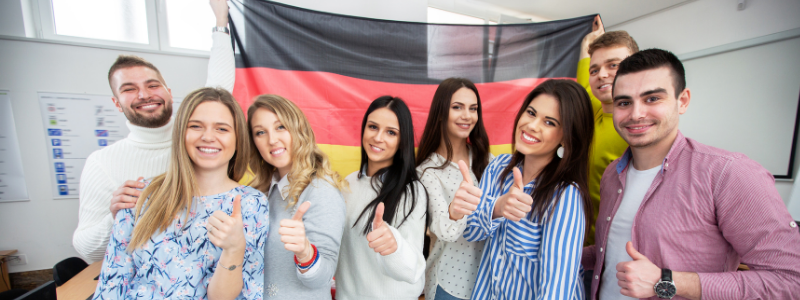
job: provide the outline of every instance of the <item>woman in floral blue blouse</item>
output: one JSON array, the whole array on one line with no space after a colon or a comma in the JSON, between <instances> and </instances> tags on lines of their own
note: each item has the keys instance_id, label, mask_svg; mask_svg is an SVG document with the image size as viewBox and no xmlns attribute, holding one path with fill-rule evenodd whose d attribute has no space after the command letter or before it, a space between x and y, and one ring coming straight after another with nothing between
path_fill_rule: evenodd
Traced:
<instances>
[{"instance_id":1,"label":"woman in floral blue blouse","mask_svg":"<svg viewBox=\"0 0 800 300\"><path fill-rule=\"evenodd\" d=\"M94 299L159 299L163 298L212 299L263 299L264 248L269 228L267 199L264 194L255 189L237 184L246 172L250 141L243 112L231 95L223 89L203 88L193 92L186 97L175 118L171 159L167 172L145 182L145 187L135 208L120 210L116 215Z\"/></svg>"}]
</instances>

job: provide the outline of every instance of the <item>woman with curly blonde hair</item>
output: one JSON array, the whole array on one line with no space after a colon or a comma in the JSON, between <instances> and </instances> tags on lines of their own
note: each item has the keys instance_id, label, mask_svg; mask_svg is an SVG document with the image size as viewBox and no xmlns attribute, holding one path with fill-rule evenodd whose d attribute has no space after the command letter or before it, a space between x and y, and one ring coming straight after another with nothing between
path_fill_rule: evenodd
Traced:
<instances>
[{"instance_id":1,"label":"woman with curly blonde hair","mask_svg":"<svg viewBox=\"0 0 800 300\"><path fill-rule=\"evenodd\" d=\"M337 173L332 170L326 155L317 147L314 134L306 117L294 103L278 95L260 95L248 109L248 120L251 136L251 157L250 166L255 176L252 186L268 195L270 210L270 231L265 248L265 253L269 253L264 263L265 270L264 295L274 299L331 299L331 280L335 272L345 220L345 204L341 192L346 185Z\"/></svg>"}]
</instances>

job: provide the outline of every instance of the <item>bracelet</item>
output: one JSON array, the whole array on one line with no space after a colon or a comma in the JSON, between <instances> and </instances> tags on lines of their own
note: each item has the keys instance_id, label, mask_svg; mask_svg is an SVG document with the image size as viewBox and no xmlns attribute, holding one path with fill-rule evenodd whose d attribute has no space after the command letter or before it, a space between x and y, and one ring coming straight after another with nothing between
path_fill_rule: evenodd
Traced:
<instances>
[{"instance_id":1,"label":"bracelet","mask_svg":"<svg viewBox=\"0 0 800 300\"><path fill-rule=\"evenodd\" d=\"M315 245L311 244L310 244L313 250L313 254L312 259L305 263L300 263L296 255L294 256L294 260L296 265L298 269L303 270L307 270L311 268L317 262L319 257L318 252L318 251Z\"/></svg>"},{"instance_id":2,"label":"bracelet","mask_svg":"<svg viewBox=\"0 0 800 300\"><path fill-rule=\"evenodd\" d=\"M241 264L237 265L232 265L228 267L222 266L219 265L221 264L218 260L217 267L222 267L224 269L228 269L226 270L232 271L236 269L236 267L242 267L244 262L244 260Z\"/></svg>"}]
</instances>

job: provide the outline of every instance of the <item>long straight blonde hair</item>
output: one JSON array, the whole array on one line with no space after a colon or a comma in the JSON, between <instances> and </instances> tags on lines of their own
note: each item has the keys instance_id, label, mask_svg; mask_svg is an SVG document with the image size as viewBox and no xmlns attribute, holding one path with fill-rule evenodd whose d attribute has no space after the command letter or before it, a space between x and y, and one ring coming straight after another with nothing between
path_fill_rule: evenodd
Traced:
<instances>
[{"instance_id":1,"label":"long straight blonde hair","mask_svg":"<svg viewBox=\"0 0 800 300\"><path fill-rule=\"evenodd\" d=\"M292 102L278 95L268 94L258 96L248 110L248 126L253 137L252 118L258 109L265 109L275 113L280 122L286 127L292 138L290 153L292 165L287 178L289 183L286 196L288 204L287 208L296 204L300 195L314 178L323 178L340 190L345 189L348 185L342 179L337 172L333 171L326 154L317 146L314 133L307 119L301 110ZM253 138L250 139L251 151L250 166L255 178L250 185L264 193L268 193L274 173L277 172L276 168L265 161L256 146Z\"/></svg>"},{"instance_id":2,"label":"long straight blonde hair","mask_svg":"<svg viewBox=\"0 0 800 300\"><path fill-rule=\"evenodd\" d=\"M166 173L156 176L142 192L136 205L135 215L138 219L133 231L131 240L127 249L131 251L144 245L152 235L166 230L179 215L182 211L191 212L193 202L192 198L198 193L194 169L194 164L187 153L185 139L189 119L198 105L204 102L213 101L221 103L229 109L233 117L236 140L236 150L229 162L227 171L229 178L235 181L239 181L247 170L247 160L250 155L249 138L246 122L241 108L229 92L220 88L203 88L191 92L182 103L175 118L172 139L171 159ZM188 213L185 213L184 224L188 221Z\"/></svg>"}]
</instances>

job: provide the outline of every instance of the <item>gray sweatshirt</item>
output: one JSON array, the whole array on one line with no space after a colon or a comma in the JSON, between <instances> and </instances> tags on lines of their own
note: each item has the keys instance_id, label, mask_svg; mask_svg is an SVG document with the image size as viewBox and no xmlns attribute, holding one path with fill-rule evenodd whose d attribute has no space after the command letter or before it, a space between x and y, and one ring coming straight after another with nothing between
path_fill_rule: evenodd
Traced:
<instances>
[{"instance_id":1,"label":"gray sweatshirt","mask_svg":"<svg viewBox=\"0 0 800 300\"><path fill-rule=\"evenodd\" d=\"M301 194L296 205L288 208L287 203L278 191L288 184L285 175L278 184L274 182L268 194L270 214L270 228L265 250L265 268L264 299L331 299L330 287L336 268L345 219L345 204L341 192L334 186L322 179L314 179ZM307 200L312 203L308 211L304 214L303 219L306 235L310 242L315 245L320 256L315 266L303 275L299 272L294 261L294 253L285 249L279 232L281 220L292 218L298 206Z\"/></svg>"}]
</instances>

